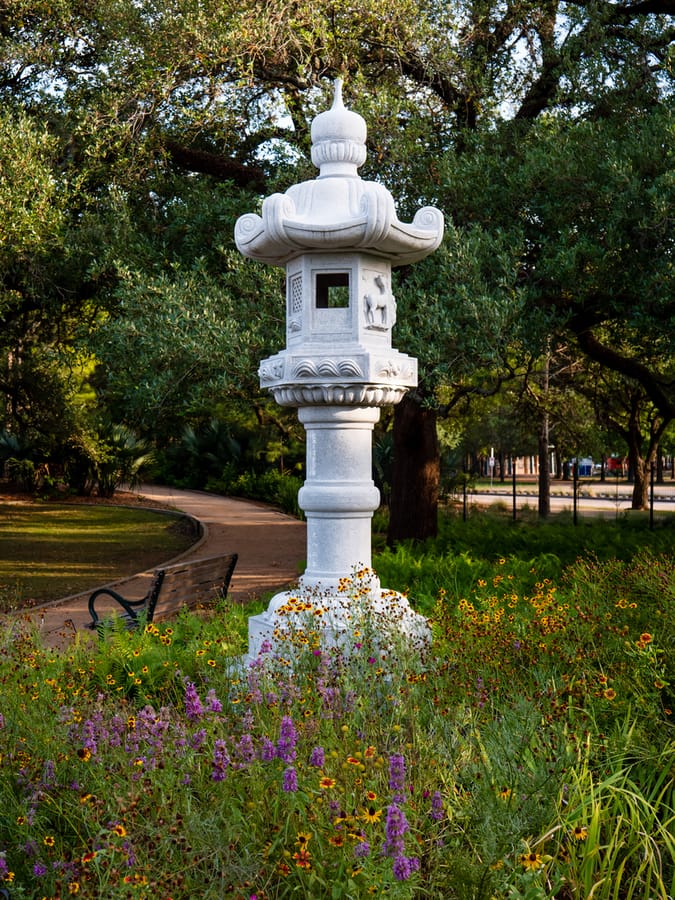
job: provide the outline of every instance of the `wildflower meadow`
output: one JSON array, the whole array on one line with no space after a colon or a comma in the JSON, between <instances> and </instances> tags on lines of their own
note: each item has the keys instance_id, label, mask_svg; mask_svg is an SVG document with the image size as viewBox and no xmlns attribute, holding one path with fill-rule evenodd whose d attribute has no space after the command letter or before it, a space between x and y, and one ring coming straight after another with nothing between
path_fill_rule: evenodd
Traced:
<instances>
[{"instance_id":1,"label":"wildflower meadow","mask_svg":"<svg viewBox=\"0 0 675 900\"><path fill-rule=\"evenodd\" d=\"M129 632L113 623L99 641L81 639L65 652L44 650L37 635L13 619L1 633L0 782L0 895L13 898L116 898L246 900L366 898L620 900L665 900L675 895L675 751L673 717L675 563L672 554L642 548L626 559L584 556L556 568L549 557L506 556L477 561L464 552L445 570L426 561L434 578L446 577L430 594L427 581L418 609L431 621L434 639L429 648L383 640L356 573L343 587L353 611L353 629L341 649L328 650L317 640L322 598L305 601L306 628L242 667L249 608L230 603ZM381 560L401 588L414 574L415 550L406 547Z\"/></svg>"}]
</instances>

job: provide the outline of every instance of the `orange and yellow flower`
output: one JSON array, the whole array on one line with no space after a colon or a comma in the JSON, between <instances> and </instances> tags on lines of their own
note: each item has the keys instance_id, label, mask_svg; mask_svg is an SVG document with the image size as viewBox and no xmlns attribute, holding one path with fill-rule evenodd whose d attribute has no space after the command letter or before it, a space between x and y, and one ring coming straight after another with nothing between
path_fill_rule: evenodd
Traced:
<instances>
[{"instance_id":1,"label":"orange and yellow flower","mask_svg":"<svg viewBox=\"0 0 675 900\"><path fill-rule=\"evenodd\" d=\"M301 849L293 854L293 858L297 867L307 869L311 868L310 856L312 855L305 849Z\"/></svg>"}]
</instances>

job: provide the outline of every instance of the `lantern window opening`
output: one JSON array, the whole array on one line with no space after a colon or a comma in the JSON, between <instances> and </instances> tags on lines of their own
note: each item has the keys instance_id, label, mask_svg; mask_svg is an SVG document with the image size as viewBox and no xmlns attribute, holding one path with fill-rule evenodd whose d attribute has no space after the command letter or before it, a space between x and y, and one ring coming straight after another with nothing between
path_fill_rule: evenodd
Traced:
<instances>
[{"instance_id":1,"label":"lantern window opening","mask_svg":"<svg viewBox=\"0 0 675 900\"><path fill-rule=\"evenodd\" d=\"M350 272L320 272L315 275L315 305L317 309L347 309L350 305Z\"/></svg>"}]
</instances>

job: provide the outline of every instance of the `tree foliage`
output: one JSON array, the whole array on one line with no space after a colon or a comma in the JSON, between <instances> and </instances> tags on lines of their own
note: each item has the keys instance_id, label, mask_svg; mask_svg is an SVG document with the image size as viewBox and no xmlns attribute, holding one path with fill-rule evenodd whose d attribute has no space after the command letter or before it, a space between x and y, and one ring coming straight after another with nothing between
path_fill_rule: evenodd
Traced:
<instances>
[{"instance_id":1,"label":"tree foliage","mask_svg":"<svg viewBox=\"0 0 675 900\"><path fill-rule=\"evenodd\" d=\"M315 175L308 161L310 120L324 107L333 76L345 76L348 100L369 122L368 158L361 175L387 184L406 219L424 202L439 205L449 218L445 244L431 259L399 274L397 345L420 358L422 381L412 399L425 417L464 409L470 396L491 397L509 381L527 385L545 348L578 356L638 392L660 435L673 417L672 74L675 3L670 0L549 0L545 3L437 0L363 0L347 5L325 0L266 3L224 0L5 0L0 3L0 230L0 345L7 373L44 353L60 368L64 397L68 395L73 347L96 353L98 398L128 422L163 438L231 393L254 395L257 362L283 341L280 275L239 259L232 243L232 223L265 195ZM405 479L430 471L408 438L409 464ZM403 517L419 536L414 517L404 503ZM34 406L35 390L21 401L25 410ZM414 435L415 419L409 408L405 419Z\"/></svg>"}]
</instances>

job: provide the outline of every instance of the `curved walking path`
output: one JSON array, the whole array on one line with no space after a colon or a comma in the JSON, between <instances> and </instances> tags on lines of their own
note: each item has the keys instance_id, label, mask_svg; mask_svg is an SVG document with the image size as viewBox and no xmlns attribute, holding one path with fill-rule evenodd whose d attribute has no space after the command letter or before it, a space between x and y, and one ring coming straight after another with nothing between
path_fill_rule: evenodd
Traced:
<instances>
[{"instance_id":1,"label":"curved walking path","mask_svg":"<svg viewBox=\"0 0 675 900\"><path fill-rule=\"evenodd\" d=\"M145 498L174 507L198 520L204 529L201 539L185 552L166 563L213 556L235 552L239 555L228 596L243 602L270 591L284 587L296 580L302 572L306 555L306 524L269 506L198 491L184 491L166 487L143 485L135 491ZM29 610L26 616L37 624L46 644L55 647L64 646L76 632L84 629L85 635L93 633L85 627L90 620L86 603L91 591L50 604ZM149 571L107 584L126 597L141 598L146 592L153 573Z\"/></svg>"}]
</instances>

